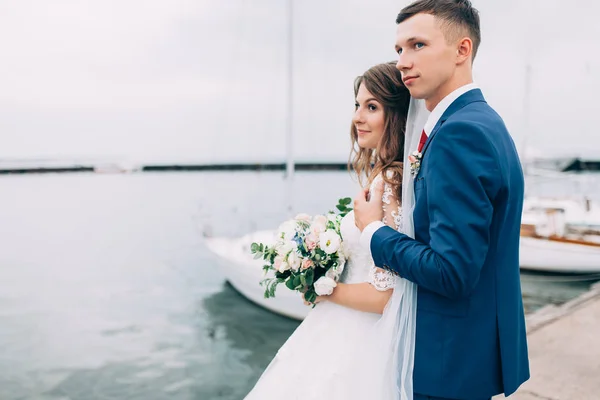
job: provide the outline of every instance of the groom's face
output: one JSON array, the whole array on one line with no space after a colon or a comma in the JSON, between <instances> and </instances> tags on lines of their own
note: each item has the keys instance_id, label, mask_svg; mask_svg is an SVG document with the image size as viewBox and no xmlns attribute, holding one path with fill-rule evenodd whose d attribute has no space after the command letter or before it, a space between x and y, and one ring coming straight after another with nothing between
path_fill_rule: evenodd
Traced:
<instances>
[{"instance_id":1,"label":"groom's face","mask_svg":"<svg viewBox=\"0 0 600 400\"><path fill-rule=\"evenodd\" d=\"M435 106L445 96L444 86L453 76L456 66L456 46L449 45L439 22L432 14L418 14L397 25L396 44L396 50L399 56L397 67L401 72L404 82L412 97L419 99L425 99L427 104Z\"/></svg>"}]
</instances>

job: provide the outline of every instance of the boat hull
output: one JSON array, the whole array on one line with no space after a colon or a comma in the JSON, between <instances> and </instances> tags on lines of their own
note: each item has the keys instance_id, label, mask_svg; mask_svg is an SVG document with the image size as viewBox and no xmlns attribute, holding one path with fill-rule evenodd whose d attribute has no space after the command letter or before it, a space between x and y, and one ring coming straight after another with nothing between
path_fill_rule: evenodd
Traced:
<instances>
[{"instance_id":1,"label":"boat hull","mask_svg":"<svg viewBox=\"0 0 600 400\"><path fill-rule=\"evenodd\" d=\"M595 246L573 243L568 243L540 238L522 237L520 245L520 267L523 269L562 273L600 273L600 246Z\"/></svg>"},{"instance_id":2,"label":"boat hull","mask_svg":"<svg viewBox=\"0 0 600 400\"><path fill-rule=\"evenodd\" d=\"M206 244L208 249L218 256L220 266L227 281L242 295L256 304L273 312L294 319L303 320L311 309L303 303L300 295L296 292L289 290L283 285L278 288L274 298L264 299L264 287L259 284L265 277L262 269L263 261L254 259L250 253L250 246L252 242L270 243L273 233L269 231L260 231L237 239L217 238L206 238ZM600 273L600 246L592 246L574 243L567 243L539 238L521 236L520 251L520 269L559 273L579 273L583 274Z\"/></svg>"},{"instance_id":3,"label":"boat hull","mask_svg":"<svg viewBox=\"0 0 600 400\"><path fill-rule=\"evenodd\" d=\"M301 297L297 292L289 290L283 284L278 287L274 298L264 298L264 287L259 284L265 277L262 267L264 263L262 260L254 260L248 248L253 241L268 242L263 238L267 237L268 232L257 232L252 237L246 236L239 239L207 238L206 244L209 249L219 257L219 264L228 282L241 294L252 302L273 312L299 321L305 318L311 308L305 305Z\"/></svg>"}]
</instances>

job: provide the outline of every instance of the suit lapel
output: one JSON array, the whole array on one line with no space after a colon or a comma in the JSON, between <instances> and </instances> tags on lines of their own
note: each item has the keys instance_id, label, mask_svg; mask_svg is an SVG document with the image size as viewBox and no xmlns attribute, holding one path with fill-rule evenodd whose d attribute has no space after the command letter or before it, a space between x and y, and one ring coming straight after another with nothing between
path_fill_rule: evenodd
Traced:
<instances>
[{"instance_id":1,"label":"suit lapel","mask_svg":"<svg viewBox=\"0 0 600 400\"><path fill-rule=\"evenodd\" d=\"M452 103L451 103L435 126L428 138L421 152L423 157L433 138L437 133L445 121L456 112L471 103L481 101L486 102L480 89L474 89L465 93L458 98Z\"/></svg>"}]
</instances>

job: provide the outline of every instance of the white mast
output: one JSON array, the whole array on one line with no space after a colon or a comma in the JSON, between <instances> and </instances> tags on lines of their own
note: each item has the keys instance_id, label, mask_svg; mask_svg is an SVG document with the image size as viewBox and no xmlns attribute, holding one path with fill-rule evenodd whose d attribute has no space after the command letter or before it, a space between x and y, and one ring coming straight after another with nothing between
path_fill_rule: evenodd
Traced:
<instances>
[{"instance_id":1,"label":"white mast","mask_svg":"<svg viewBox=\"0 0 600 400\"><path fill-rule=\"evenodd\" d=\"M525 26L525 36L529 39L525 48L525 82L523 101L523 109L521 147L523 171L526 181L530 168L527 166L530 161L527 155L528 151L528 137L532 134L531 129L531 102L534 54L535 49L533 45L535 38L537 38L536 33L533 28L533 25L530 20ZM538 0L531 0L528 4L525 12L534 13L530 15L539 15L534 11L538 9ZM528 186L526 182L525 190L526 197L528 193Z\"/></svg>"},{"instance_id":2,"label":"white mast","mask_svg":"<svg viewBox=\"0 0 600 400\"><path fill-rule=\"evenodd\" d=\"M530 122L531 104L531 90L532 70L532 66L529 61L526 66L525 77L525 90L523 100L523 108L522 131L521 145L523 161L524 175L527 176L527 166L529 161L527 158L527 139L530 134L531 126Z\"/></svg>"},{"instance_id":3,"label":"white mast","mask_svg":"<svg viewBox=\"0 0 600 400\"><path fill-rule=\"evenodd\" d=\"M288 0L288 31L287 40L288 38L287 48L288 52L287 57L287 99L286 122L286 178L287 188L286 192L287 200L287 210L289 214L292 214L294 207L293 185L295 168L294 162L293 145L293 64L293 0Z\"/></svg>"}]
</instances>

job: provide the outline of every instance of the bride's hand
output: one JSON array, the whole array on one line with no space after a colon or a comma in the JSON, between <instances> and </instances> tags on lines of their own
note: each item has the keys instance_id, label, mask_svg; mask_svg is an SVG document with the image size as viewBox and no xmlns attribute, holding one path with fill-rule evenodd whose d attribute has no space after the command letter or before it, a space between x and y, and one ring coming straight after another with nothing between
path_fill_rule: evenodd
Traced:
<instances>
[{"instance_id":1,"label":"bride's hand","mask_svg":"<svg viewBox=\"0 0 600 400\"><path fill-rule=\"evenodd\" d=\"M354 212L355 224L359 229L362 232L366 226L375 221L381 221L383 218L382 198L384 186L383 181L376 184L372 192L367 189L363 190L360 194L355 197L354 202Z\"/></svg>"},{"instance_id":2,"label":"bride's hand","mask_svg":"<svg viewBox=\"0 0 600 400\"><path fill-rule=\"evenodd\" d=\"M317 304L322 301L325 301L327 296L317 296L314 302L315 303L312 303L306 300L304 296L304 293L301 294L304 304L304 305L311 306L309 305Z\"/></svg>"}]
</instances>

